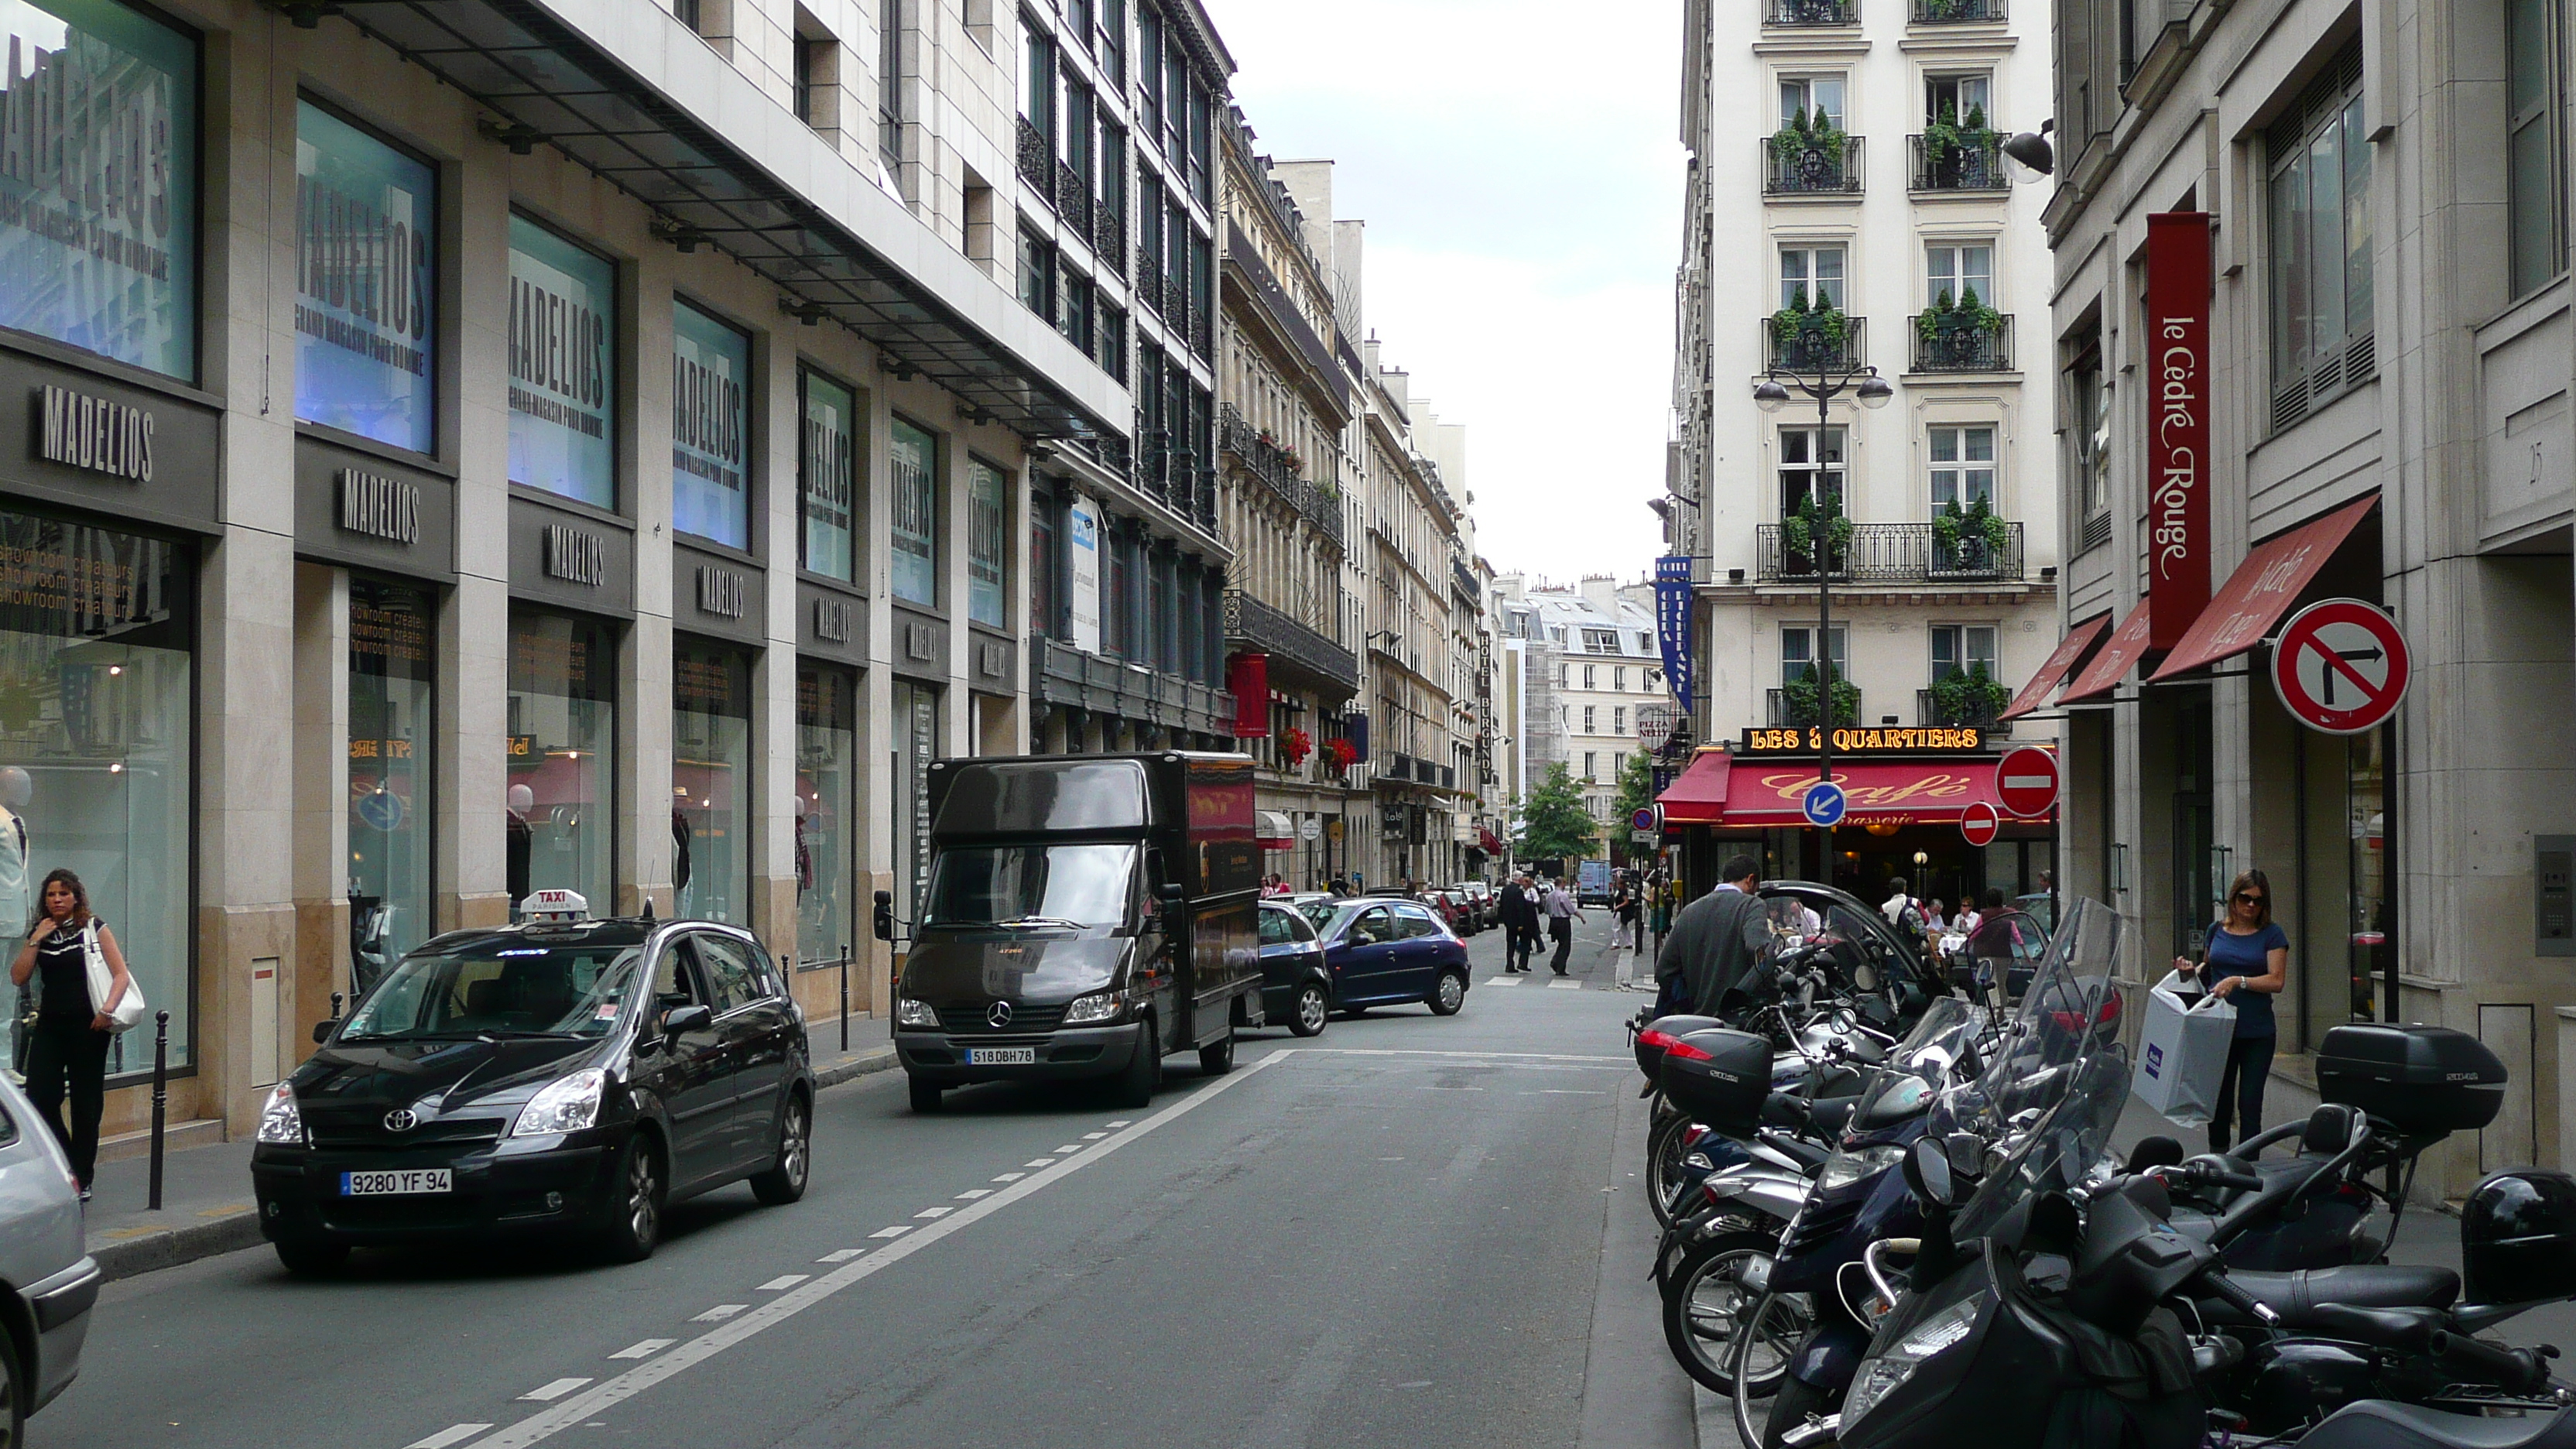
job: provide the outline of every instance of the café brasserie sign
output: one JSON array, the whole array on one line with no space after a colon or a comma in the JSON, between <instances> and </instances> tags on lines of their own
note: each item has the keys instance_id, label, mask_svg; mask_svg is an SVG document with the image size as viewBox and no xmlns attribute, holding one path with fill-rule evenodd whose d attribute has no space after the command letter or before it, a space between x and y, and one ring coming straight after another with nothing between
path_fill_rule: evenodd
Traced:
<instances>
[{"instance_id":1,"label":"caf\u00e9 brasserie sign","mask_svg":"<svg viewBox=\"0 0 2576 1449\"><path fill-rule=\"evenodd\" d=\"M1993 753L1994 745L1978 726L1914 727L1836 727L1832 732L1832 747L1836 757L1963 755ZM1748 758L1813 757L1820 753L1825 734L1820 726L1745 729L1738 754Z\"/></svg>"}]
</instances>

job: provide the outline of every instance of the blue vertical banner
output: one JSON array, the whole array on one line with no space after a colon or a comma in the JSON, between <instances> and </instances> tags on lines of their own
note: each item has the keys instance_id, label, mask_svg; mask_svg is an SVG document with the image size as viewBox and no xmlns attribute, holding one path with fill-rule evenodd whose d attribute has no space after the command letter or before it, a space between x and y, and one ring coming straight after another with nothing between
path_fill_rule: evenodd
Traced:
<instances>
[{"instance_id":1,"label":"blue vertical banner","mask_svg":"<svg viewBox=\"0 0 2576 1449\"><path fill-rule=\"evenodd\" d=\"M1693 644L1692 559L1685 555L1669 555L1658 558L1655 578L1656 616L1659 642L1670 692L1686 712L1694 703L1692 670L1694 654Z\"/></svg>"}]
</instances>

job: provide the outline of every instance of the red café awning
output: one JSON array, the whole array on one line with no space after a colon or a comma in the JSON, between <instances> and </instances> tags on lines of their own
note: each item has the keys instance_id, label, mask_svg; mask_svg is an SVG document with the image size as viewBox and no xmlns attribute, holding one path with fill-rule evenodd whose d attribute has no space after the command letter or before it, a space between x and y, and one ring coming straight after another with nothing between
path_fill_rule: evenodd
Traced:
<instances>
[{"instance_id":1,"label":"red caf\u00e9 awning","mask_svg":"<svg viewBox=\"0 0 2576 1449\"><path fill-rule=\"evenodd\" d=\"M2359 523L2378 505L2375 494L2253 548L2151 677L2160 681L2255 648L2271 631Z\"/></svg>"},{"instance_id":2,"label":"red caf\u00e9 awning","mask_svg":"<svg viewBox=\"0 0 2576 1449\"><path fill-rule=\"evenodd\" d=\"M2109 694L2146 651L2150 640L2150 601L2142 598L2092 661L2068 688L2058 703L2068 705Z\"/></svg>"},{"instance_id":3,"label":"red caf\u00e9 awning","mask_svg":"<svg viewBox=\"0 0 2576 1449\"><path fill-rule=\"evenodd\" d=\"M1837 762L1833 775L1850 799L1845 825L1955 823L1967 806L1980 801L2000 807L1994 793L1994 762L1988 759ZM1732 768L1723 823L1730 827L1803 826L1802 798L1818 779L1817 766L1809 760L1737 761Z\"/></svg>"},{"instance_id":4,"label":"red caf\u00e9 awning","mask_svg":"<svg viewBox=\"0 0 2576 1449\"><path fill-rule=\"evenodd\" d=\"M1700 748L1679 777L1656 799L1663 807L1666 825L1716 825L1724 822L1729 791L1730 757L1728 750L1713 746Z\"/></svg>"},{"instance_id":5,"label":"red caf\u00e9 awning","mask_svg":"<svg viewBox=\"0 0 2576 1449\"><path fill-rule=\"evenodd\" d=\"M2110 615L2104 614L2079 625L2067 634L2058 647L2013 699L1998 720L2008 722L2040 708L2050 692L2088 653L2109 628Z\"/></svg>"}]
</instances>

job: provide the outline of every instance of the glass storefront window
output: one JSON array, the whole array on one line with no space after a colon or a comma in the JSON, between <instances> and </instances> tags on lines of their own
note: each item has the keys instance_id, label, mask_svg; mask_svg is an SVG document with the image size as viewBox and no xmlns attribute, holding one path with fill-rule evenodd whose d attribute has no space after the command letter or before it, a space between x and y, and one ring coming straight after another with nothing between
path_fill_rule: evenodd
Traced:
<instances>
[{"instance_id":1,"label":"glass storefront window","mask_svg":"<svg viewBox=\"0 0 2576 1449\"><path fill-rule=\"evenodd\" d=\"M299 99L297 129L298 224L296 391L297 418L421 453L435 452L437 201L434 169L309 101Z\"/></svg>"},{"instance_id":2,"label":"glass storefront window","mask_svg":"<svg viewBox=\"0 0 2576 1449\"><path fill-rule=\"evenodd\" d=\"M350 584L349 727L348 752L350 803L348 881L352 995L365 993L392 963L433 934L431 829L434 799L429 771L435 721L434 600L424 587L352 577Z\"/></svg>"},{"instance_id":3,"label":"glass storefront window","mask_svg":"<svg viewBox=\"0 0 2576 1449\"><path fill-rule=\"evenodd\" d=\"M0 921L23 937L35 920L35 886L52 868L69 868L82 879L93 910L112 927L148 1003L171 1012L171 1062L192 1059L192 665L195 581L186 552L161 540L11 512L0 512ZM108 1064L111 1074L150 1067L151 1034L117 1036ZM20 1060L19 1012L13 1014L6 1064ZM33 1008L33 989L16 994L21 1008Z\"/></svg>"},{"instance_id":4,"label":"glass storefront window","mask_svg":"<svg viewBox=\"0 0 2576 1449\"><path fill-rule=\"evenodd\" d=\"M582 893L600 915L615 910L613 863L616 724L616 646L609 627L595 620L529 610L513 610L508 690L507 875L513 913L534 889L565 888Z\"/></svg>"},{"instance_id":5,"label":"glass storefront window","mask_svg":"<svg viewBox=\"0 0 2576 1449\"><path fill-rule=\"evenodd\" d=\"M672 825L677 916L747 925L750 916L746 808L750 799L750 660L741 651L683 641L675 648L674 680Z\"/></svg>"},{"instance_id":6,"label":"glass storefront window","mask_svg":"<svg viewBox=\"0 0 2576 1449\"><path fill-rule=\"evenodd\" d=\"M745 482L749 345L744 334L683 303L675 303L672 363L672 444L674 525L678 530L740 549L748 544Z\"/></svg>"},{"instance_id":7,"label":"glass storefront window","mask_svg":"<svg viewBox=\"0 0 2576 1449\"><path fill-rule=\"evenodd\" d=\"M513 482L607 509L616 507L614 460L616 268L614 264L519 215L510 217L509 394L509 478Z\"/></svg>"},{"instance_id":8,"label":"glass storefront window","mask_svg":"<svg viewBox=\"0 0 2576 1449\"><path fill-rule=\"evenodd\" d=\"M0 202L0 326L16 328L182 380L196 378L198 54L194 40L113 0L0 0Z\"/></svg>"},{"instance_id":9,"label":"glass storefront window","mask_svg":"<svg viewBox=\"0 0 2576 1449\"><path fill-rule=\"evenodd\" d=\"M798 955L807 962L836 959L844 947L863 952L865 944L854 935L854 859L850 851L857 823L857 756L855 680L843 670L803 669L798 675L797 774L795 805L795 866L798 889Z\"/></svg>"},{"instance_id":10,"label":"glass storefront window","mask_svg":"<svg viewBox=\"0 0 2576 1449\"><path fill-rule=\"evenodd\" d=\"M1008 509L1007 477L1002 470L976 457L968 461L969 489L969 586L968 613L971 621L998 628L1006 627L1006 576Z\"/></svg>"},{"instance_id":11,"label":"glass storefront window","mask_svg":"<svg viewBox=\"0 0 2576 1449\"><path fill-rule=\"evenodd\" d=\"M801 564L807 571L846 582L855 581L853 537L859 433L854 392L809 372L803 378L801 402L803 444L800 453L800 488L804 526L801 535Z\"/></svg>"},{"instance_id":12,"label":"glass storefront window","mask_svg":"<svg viewBox=\"0 0 2576 1449\"><path fill-rule=\"evenodd\" d=\"M939 756L939 692L936 688L899 681L893 685L893 709L899 800L895 823L897 828L896 878L899 904L916 912L926 887L928 862L927 842L930 826L928 781L930 763Z\"/></svg>"},{"instance_id":13,"label":"glass storefront window","mask_svg":"<svg viewBox=\"0 0 2576 1449\"><path fill-rule=\"evenodd\" d=\"M890 457L891 563L891 592L896 599L935 608L938 604L937 535L937 440L929 433L897 417L892 424Z\"/></svg>"}]
</instances>

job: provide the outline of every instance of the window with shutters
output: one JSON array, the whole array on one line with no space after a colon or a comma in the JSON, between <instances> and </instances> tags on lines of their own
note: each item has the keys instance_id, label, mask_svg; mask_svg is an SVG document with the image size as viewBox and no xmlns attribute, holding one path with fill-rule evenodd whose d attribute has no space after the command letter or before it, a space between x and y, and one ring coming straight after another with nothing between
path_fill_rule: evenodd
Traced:
<instances>
[{"instance_id":1,"label":"window with shutters","mask_svg":"<svg viewBox=\"0 0 2576 1449\"><path fill-rule=\"evenodd\" d=\"M2370 221L2370 144L2365 138L2361 96L2362 56L2357 42L2308 87L2294 107L2269 131L2269 233L2266 244L2270 290L2272 429L2285 428L2322 404L2375 375L2372 231Z\"/></svg>"}]
</instances>

